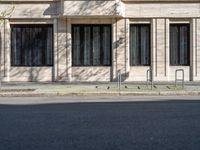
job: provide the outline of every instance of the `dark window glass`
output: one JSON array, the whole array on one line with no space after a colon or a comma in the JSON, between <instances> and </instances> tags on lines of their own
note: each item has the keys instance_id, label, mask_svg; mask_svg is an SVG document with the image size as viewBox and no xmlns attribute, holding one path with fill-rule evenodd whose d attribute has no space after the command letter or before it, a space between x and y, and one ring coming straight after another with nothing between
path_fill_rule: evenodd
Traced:
<instances>
[{"instance_id":1,"label":"dark window glass","mask_svg":"<svg viewBox=\"0 0 200 150\"><path fill-rule=\"evenodd\" d=\"M170 65L190 65L190 28L189 24L171 24L170 27Z\"/></svg>"},{"instance_id":2,"label":"dark window glass","mask_svg":"<svg viewBox=\"0 0 200 150\"><path fill-rule=\"evenodd\" d=\"M72 58L73 58L72 62L73 66L110 66L111 64L111 26L109 25L73 25L72 28Z\"/></svg>"},{"instance_id":3,"label":"dark window glass","mask_svg":"<svg viewBox=\"0 0 200 150\"><path fill-rule=\"evenodd\" d=\"M148 24L133 24L135 25L130 25L130 65L141 65L145 66L150 65L150 25Z\"/></svg>"},{"instance_id":4,"label":"dark window glass","mask_svg":"<svg viewBox=\"0 0 200 150\"><path fill-rule=\"evenodd\" d=\"M53 29L52 25L12 25L11 28L11 65L14 66L52 66L53 64Z\"/></svg>"}]
</instances>

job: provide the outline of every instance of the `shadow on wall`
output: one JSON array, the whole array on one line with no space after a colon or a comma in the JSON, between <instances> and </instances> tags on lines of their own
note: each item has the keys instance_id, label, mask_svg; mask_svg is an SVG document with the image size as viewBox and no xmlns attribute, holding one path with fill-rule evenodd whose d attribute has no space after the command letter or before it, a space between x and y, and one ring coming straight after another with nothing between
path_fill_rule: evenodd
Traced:
<instances>
[{"instance_id":1,"label":"shadow on wall","mask_svg":"<svg viewBox=\"0 0 200 150\"><path fill-rule=\"evenodd\" d=\"M23 16L29 18L40 18L46 16L54 17L58 15L58 10L60 10L56 7L58 7L58 3L54 2L49 2L49 6L45 5L32 5L32 7L28 6L27 7L19 8L17 8L22 10L16 12L17 16L20 15L18 16Z\"/></svg>"},{"instance_id":2,"label":"shadow on wall","mask_svg":"<svg viewBox=\"0 0 200 150\"><path fill-rule=\"evenodd\" d=\"M83 0L73 1L75 0L67 1L62 1L62 4L59 2L55 0L53 1L55 2L51 2L49 6L43 13L44 16L48 15L52 16L59 15L59 13L61 13L61 15L68 16L73 15L71 16L78 15L110 15L112 16L117 15L121 15L120 9L118 9L122 6L120 6L120 2L116 3L116 1L112 0ZM23 12L30 15L30 14L34 15L36 11L37 12L38 12L38 8L34 8L36 9L28 9ZM60 10L61 12L59 12Z\"/></svg>"},{"instance_id":3,"label":"shadow on wall","mask_svg":"<svg viewBox=\"0 0 200 150\"><path fill-rule=\"evenodd\" d=\"M62 11L63 14L72 15L92 15L94 14L92 13L97 13L93 15L116 15L118 13L116 10L117 5L115 1L105 0L100 0L94 1L87 0L83 1L62 1L65 2L70 3L70 5L60 5L66 8L62 8L63 12ZM11 73L13 77L23 77L28 78L29 81L35 81L42 80L46 79L44 74L46 74L46 76L54 76L54 72L53 68L51 71L44 72L45 69L42 67L35 68L34 66L33 68L27 67L26 69L22 69L18 70L17 67L11 67ZM109 67L108 68L110 69L106 70L106 71L98 68L93 70L85 68L78 73L79 77L75 75L75 77L78 81L80 79L89 80L102 81L102 77L105 77L105 80L109 80L113 78L113 69ZM60 10L56 8L59 7L60 3L58 3L50 2L48 8L43 9L43 8L39 9L34 7L30 9L25 9L22 13L29 17L35 17L39 15L49 16L47 15L54 16L58 14L58 10ZM70 42L66 41L67 45L63 46L64 45L58 45L58 57L57 57L59 61L66 60L66 57L65 59L63 58L67 55L65 51L66 47L68 47ZM120 44L121 40L119 40L113 43L114 47L118 49L122 44ZM59 72L58 76L58 80L59 79L64 76L66 76L66 70ZM123 74L122 76L122 80L126 80L127 74ZM115 56L116 56L117 59L120 55L121 54L116 52ZM59 40L63 37L58 37ZM62 70L64 69L60 69L58 66L58 69ZM67 62L64 63L67 65ZM76 71L75 74L77 74ZM65 68L68 69L70 68Z\"/></svg>"},{"instance_id":4,"label":"shadow on wall","mask_svg":"<svg viewBox=\"0 0 200 150\"><path fill-rule=\"evenodd\" d=\"M52 67L11 67L10 72L11 82L12 80L17 81L28 81L32 82L41 81L51 81L53 80L52 71Z\"/></svg>"},{"instance_id":5,"label":"shadow on wall","mask_svg":"<svg viewBox=\"0 0 200 150\"><path fill-rule=\"evenodd\" d=\"M73 73L73 80L78 81L110 81L110 67L75 67L72 69Z\"/></svg>"},{"instance_id":6,"label":"shadow on wall","mask_svg":"<svg viewBox=\"0 0 200 150\"><path fill-rule=\"evenodd\" d=\"M62 12L61 12L64 16L73 15L108 15L120 15L120 13L117 8L120 7L120 4L115 2L116 1L108 0L98 0L94 1L88 0L85 0L81 1L63 1L63 4L61 5L62 9L61 8Z\"/></svg>"},{"instance_id":7,"label":"shadow on wall","mask_svg":"<svg viewBox=\"0 0 200 150\"><path fill-rule=\"evenodd\" d=\"M44 11L43 15L45 16L48 15L52 16L59 15L58 9L59 11L58 7L59 9L59 4L57 3L51 3L48 8ZM55 1L57 0L53 0Z\"/></svg>"},{"instance_id":8,"label":"shadow on wall","mask_svg":"<svg viewBox=\"0 0 200 150\"><path fill-rule=\"evenodd\" d=\"M115 68L116 72L116 76L114 78L113 76L111 77L112 81L116 82L117 81L119 77L119 72L118 74L119 70L121 74L121 81L123 82L129 78L130 73L126 71L128 70L125 69L126 63L127 65L126 58L125 59L125 61L124 62L120 60L124 60L124 58L122 57L126 57L128 56L124 56L126 52L125 47L124 49L124 45L126 41L125 42L124 38L120 38L114 42L113 43L113 49L116 49L115 53L113 54L115 58L117 65L115 65L116 69ZM118 69L119 62L120 63L122 63L123 67L123 68ZM125 31L122 32L121 30L121 37L124 37ZM113 70L111 70L111 74L113 75Z\"/></svg>"}]
</instances>

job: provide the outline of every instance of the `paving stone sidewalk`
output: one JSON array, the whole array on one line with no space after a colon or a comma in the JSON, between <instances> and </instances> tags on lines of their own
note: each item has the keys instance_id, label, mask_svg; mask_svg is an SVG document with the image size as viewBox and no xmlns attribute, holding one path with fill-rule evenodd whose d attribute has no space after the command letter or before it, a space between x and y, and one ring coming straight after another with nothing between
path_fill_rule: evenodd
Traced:
<instances>
[{"instance_id":1,"label":"paving stone sidewalk","mask_svg":"<svg viewBox=\"0 0 200 150\"><path fill-rule=\"evenodd\" d=\"M9 83L3 83L1 87L0 94L1 98L3 96L77 96L85 96L90 95L94 96L96 95L100 96L104 96L133 95L200 95L200 84L198 83L189 82L184 85L184 89L179 83L176 88L173 82L169 83L169 82L164 83L158 82L160 83L154 83L152 90L150 85L146 86L145 82L141 83L122 83L120 87L120 89L116 82L102 83L76 83L54 82L43 82L45 83L29 82L26 83L22 82L13 82Z\"/></svg>"}]
</instances>

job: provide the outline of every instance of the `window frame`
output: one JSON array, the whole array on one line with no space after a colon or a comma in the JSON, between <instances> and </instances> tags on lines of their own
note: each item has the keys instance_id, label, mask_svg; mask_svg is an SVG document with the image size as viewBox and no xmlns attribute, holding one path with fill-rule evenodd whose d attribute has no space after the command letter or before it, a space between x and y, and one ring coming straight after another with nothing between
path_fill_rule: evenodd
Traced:
<instances>
[{"instance_id":1,"label":"window frame","mask_svg":"<svg viewBox=\"0 0 200 150\"><path fill-rule=\"evenodd\" d=\"M72 67L111 67L112 65L112 25L110 24L72 24L71 27L72 39L72 43L71 41L72 45L71 44L72 48L72 53L71 57L72 63ZM74 32L74 27L90 27L91 31L90 35L92 39L91 40L91 44L90 42L91 47L91 51L90 55L91 59L90 61L92 61L91 65L75 65L74 62L73 58L74 52L74 47L73 40L74 42L74 37L73 30ZM92 40L93 42L93 27L103 27L106 26L110 28L110 48L109 52L110 54L110 58L109 65L94 65L93 60L93 55L92 50L93 46L92 42L93 44ZM83 58L79 60L81 61L85 60L83 59ZM101 41L102 43L102 39L100 39ZM99 53L102 53L102 49L101 52ZM102 47L102 45L99 46ZM82 32L84 31L79 31ZM102 61L104 60L99 60ZM81 38L81 35L80 36Z\"/></svg>"},{"instance_id":2,"label":"window frame","mask_svg":"<svg viewBox=\"0 0 200 150\"><path fill-rule=\"evenodd\" d=\"M130 66L136 67L139 66L137 67L147 66L151 66L151 52L152 54L151 49L152 49L151 46L152 45L151 40L151 33L152 35L151 30L151 23L149 22L147 23L131 23L129 26L130 30L129 31L129 54L130 60L129 62ZM144 26L148 26L149 30L149 42L148 40L149 44L149 60L148 64L133 64L131 63L132 59L131 52L132 54L131 49L131 39L132 41L131 37L131 33L130 31L133 26L139 27ZM141 52L140 51L142 50L139 50L140 54ZM141 40L141 36L139 37ZM140 46L138 47L141 47L141 43ZM141 53L140 55L141 58ZM141 34L141 32L139 33Z\"/></svg>"},{"instance_id":3,"label":"window frame","mask_svg":"<svg viewBox=\"0 0 200 150\"><path fill-rule=\"evenodd\" d=\"M170 23L169 26L169 65L172 66L190 66L191 62L190 63L191 59L190 60L191 53L190 55L191 47L191 27L190 23ZM186 64L180 64L180 55L178 59L179 59L179 64L172 64L171 61L172 57L171 59L171 26L177 26L179 27L178 30L179 30L178 37L179 42L178 45L179 48L178 53L180 53L180 30L180 26L187 26L188 28L188 38L187 36L188 48L187 53L188 57L187 60L188 58L188 63Z\"/></svg>"},{"instance_id":4,"label":"window frame","mask_svg":"<svg viewBox=\"0 0 200 150\"><path fill-rule=\"evenodd\" d=\"M53 24L49 23L47 24L11 24L10 27L11 30L10 35L10 48L11 46L10 51L11 51L10 54L10 58L11 62L10 60L11 64L10 62L11 67L53 67L54 65L54 29ZM13 27L28 28L38 28L36 27L40 28L51 27L52 31L52 57L51 55L52 59L52 64L48 65L47 64L43 65L33 65L33 59L31 56L31 65L17 65L13 64L13 59L12 61L13 56L12 49L12 33ZM31 49L31 55L33 55L33 51ZM45 59L44 57L41 59ZM43 51L42 53L44 53Z\"/></svg>"}]
</instances>

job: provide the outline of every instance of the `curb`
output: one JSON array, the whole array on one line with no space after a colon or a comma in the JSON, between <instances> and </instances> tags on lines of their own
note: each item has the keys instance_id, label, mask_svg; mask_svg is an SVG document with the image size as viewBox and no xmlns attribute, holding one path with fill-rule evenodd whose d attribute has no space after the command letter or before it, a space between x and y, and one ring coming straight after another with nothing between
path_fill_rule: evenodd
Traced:
<instances>
[{"instance_id":1,"label":"curb","mask_svg":"<svg viewBox=\"0 0 200 150\"><path fill-rule=\"evenodd\" d=\"M4 92L0 93L0 97L48 97L71 96L181 96L185 95L192 96L200 96L200 92L198 91L190 91L184 92L186 91L174 92L164 92L160 91L162 92L119 92L111 92L107 93L105 92L97 93L93 92L89 93L69 93L65 92L47 93L42 93L26 92L17 92L19 93L12 92L14 93L8 92Z\"/></svg>"}]
</instances>

